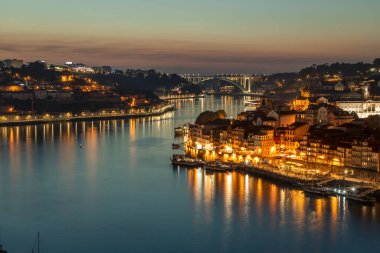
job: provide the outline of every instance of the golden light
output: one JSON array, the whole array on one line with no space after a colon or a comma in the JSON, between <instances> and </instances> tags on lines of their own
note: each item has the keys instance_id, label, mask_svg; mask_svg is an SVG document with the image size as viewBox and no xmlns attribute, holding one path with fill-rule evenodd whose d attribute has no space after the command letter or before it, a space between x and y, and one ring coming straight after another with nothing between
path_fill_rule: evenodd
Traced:
<instances>
[{"instance_id":1,"label":"golden light","mask_svg":"<svg viewBox=\"0 0 380 253\"><path fill-rule=\"evenodd\" d=\"M229 146L226 146L225 148L225 152L230 153L234 152L233 151L233 148Z\"/></svg>"},{"instance_id":2,"label":"golden light","mask_svg":"<svg viewBox=\"0 0 380 253\"><path fill-rule=\"evenodd\" d=\"M208 144L210 143L206 144L204 148L207 150L212 150L213 149L212 144Z\"/></svg>"}]
</instances>

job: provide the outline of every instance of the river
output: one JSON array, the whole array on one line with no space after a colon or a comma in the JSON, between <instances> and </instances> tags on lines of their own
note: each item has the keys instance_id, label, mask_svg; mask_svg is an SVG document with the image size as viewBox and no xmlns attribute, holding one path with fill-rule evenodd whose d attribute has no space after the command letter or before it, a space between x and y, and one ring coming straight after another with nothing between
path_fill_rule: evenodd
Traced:
<instances>
[{"instance_id":1,"label":"river","mask_svg":"<svg viewBox=\"0 0 380 253\"><path fill-rule=\"evenodd\" d=\"M371 207L349 203L343 198L319 198L305 195L299 190L262 179L234 172L229 174L217 173L212 175L206 174L200 169L188 169L172 168L169 158L172 154L171 145L174 141L174 127L184 122L193 122L200 111L223 109L232 117L243 110L243 98L221 97L210 97L203 99L173 101L179 110L155 117L136 119L57 123L33 126L0 127L0 224L2 232L2 242L9 253L30 252L35 244L36 232L40 232L41 252L222 252L380 252L378 240L380 233L380 206Z\"/></svg>"}]
</instances>

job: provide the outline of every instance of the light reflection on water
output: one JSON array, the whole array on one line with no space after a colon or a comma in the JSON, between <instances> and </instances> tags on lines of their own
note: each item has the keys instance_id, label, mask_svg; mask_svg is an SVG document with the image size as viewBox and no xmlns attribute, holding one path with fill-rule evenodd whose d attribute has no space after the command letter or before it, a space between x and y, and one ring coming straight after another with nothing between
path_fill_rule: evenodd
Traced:
<instances>
[{"instance_id":1,"label":"light reflection on water","mask_svg":"<svg viewBox=\"0 0 380 253\"><path fill-rule=\"evenodd\" d=\"M278 185L268 181L238 172L209 174L199 169L184 169L174 168L173 173L178 177L185 173L194 199L194 213L198 223L202 222L206 223L215 222L215 213L223 212L223 243L234 232L232 226L236 226L237 221L241 227L242 232L246 232L248 226L255 225L259 231L270 230L277 232L286 227L291 227L291 238L298 240L307 240L310 235L316 240L332 242L332 247L339 247L333 243L343 235L352 233L350 224L354 220L359 223L364 222L370 227L374 226L379 232L380 218L378 213L379 205L373 207L347 203L344 197L333 197L325 198L305 195L301 190Z\"/></svg>"},{"instance_id":2,"label":"light reflection on water","mask_svg":"<svg viewBox=\"0 0 380 253\"><path fill-rule=\"evenodd\" d=\"M356 252L360 250L376 253L379 249L377 239L380 229L379 205L369 207L347 203L344 198L317 198L303 195L302 191L237 172L208 174L201 169L188 169L172 168L168 159L173 152L170 148L173 138L173 128L181 123L190 122L203 110L216 110L224 108L229 116L234 116L242 110L242 100L228 97L220 99L180 100L175 102L179 110L160 117L136 119L92 121L16 127L0 127L0 224L3 229L3 242L10 253L29 251L36 231L42 231L44 250L51 252L102 252L106 251L119 252L242 252L264 250L270 252L286 251L291 252Z\"/></svg>"}]
</instances>

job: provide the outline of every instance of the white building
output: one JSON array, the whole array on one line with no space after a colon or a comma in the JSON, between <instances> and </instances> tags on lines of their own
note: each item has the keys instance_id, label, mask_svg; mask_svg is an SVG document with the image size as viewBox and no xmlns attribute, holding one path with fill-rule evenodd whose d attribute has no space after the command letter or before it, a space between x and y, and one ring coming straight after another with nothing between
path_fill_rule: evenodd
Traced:
<instances>
[{"instance_id":1,"label":"white building","mask_svg":"<svg viewBox=\"0 0 380 253\"><path fill-rule=\"evenodd\" d=\"M362 101L356 100L358 101L337 101L336 100L335 105L346 111L351 112L355 112L358 116L360 118L365 118L371 115L380 115L380 101L376 101L370 100Z\"/></svg>"}]
</instances>

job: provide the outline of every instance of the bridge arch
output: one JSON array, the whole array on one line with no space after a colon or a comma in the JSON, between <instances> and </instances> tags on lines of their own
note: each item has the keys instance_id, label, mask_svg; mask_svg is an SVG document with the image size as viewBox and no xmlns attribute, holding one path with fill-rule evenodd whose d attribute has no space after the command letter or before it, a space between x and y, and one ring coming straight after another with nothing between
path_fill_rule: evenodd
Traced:
<instances>
[{"instance_id":1,"label":"bridge arch","mask_svg":"<svg viewBox=\"0 0 380 253\"><path fill-rule=\"evenodd\" d=\"M236 78L220 77L191 77L187 78L187 80L195 84L199 84L209 80L221 80L227 82L232 85L239 89L239 90L245 94L250 92L251 89L250 88L251 82L249 81L247 85L245 85L249 87L245 87L240 83L237 81L246 81L244 78L240 77Z\"/></svg>"},{"instance_id":2,"label":"bridge arch","mask_svg":"<svg viewBox=\"0 0 380 253\"><path fill-rule=\"evenodd\" d=\"M250 89L251 88L247 89L242 85L241 84L229 79L225 78L217 78L217 79L225 81L231 84L236 87L241 91L244 93L248 93Z\"/></svg>"}]
</instances>

